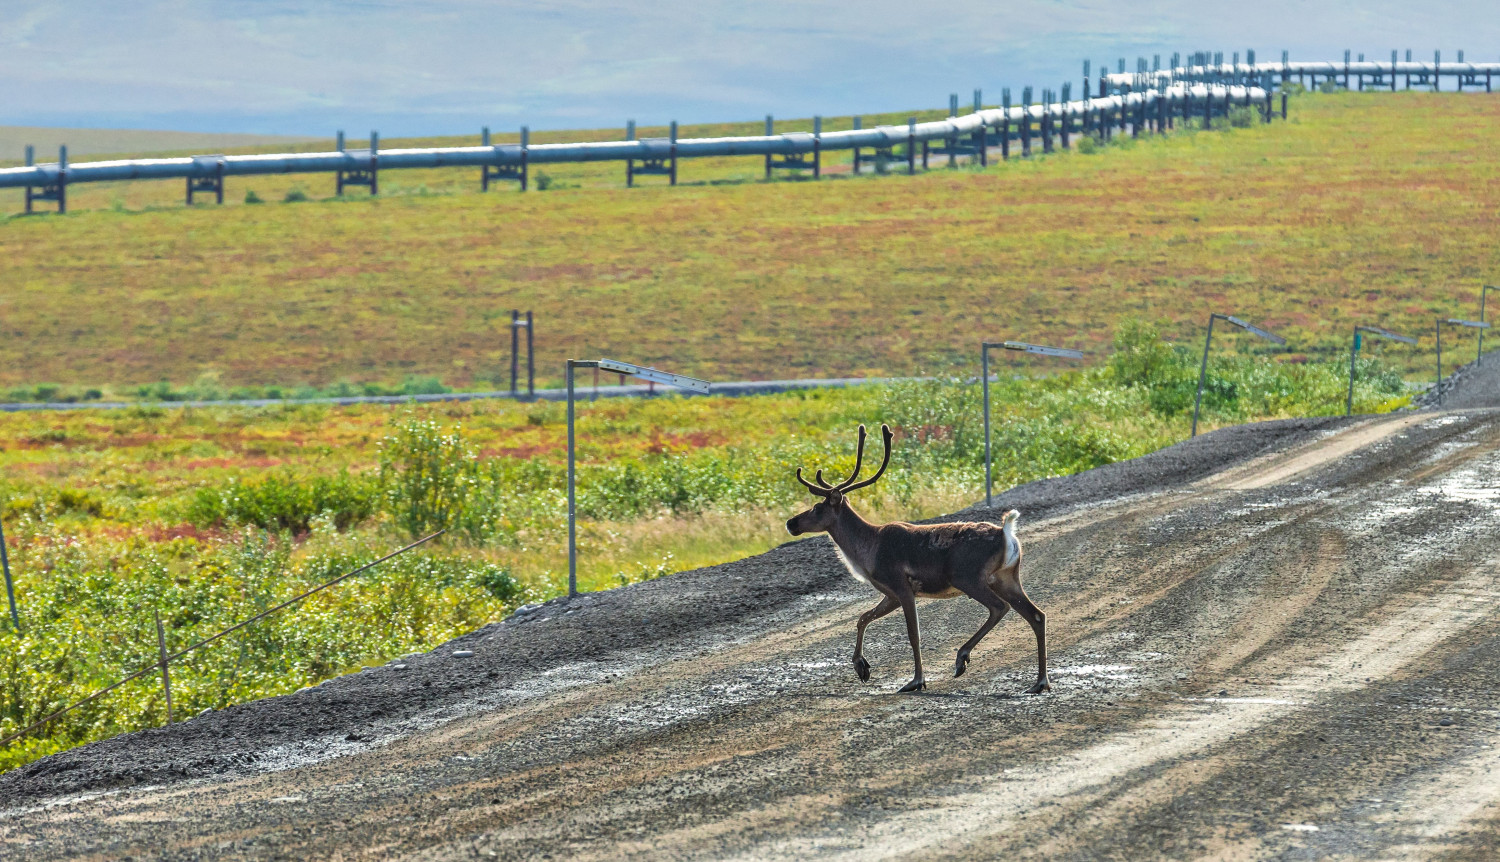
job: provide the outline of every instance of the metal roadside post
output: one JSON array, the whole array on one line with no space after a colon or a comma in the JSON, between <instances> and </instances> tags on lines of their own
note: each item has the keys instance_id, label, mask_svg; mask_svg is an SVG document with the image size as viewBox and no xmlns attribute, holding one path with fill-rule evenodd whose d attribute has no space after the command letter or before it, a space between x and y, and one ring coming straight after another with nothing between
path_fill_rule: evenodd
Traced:
<instances>
[{"instance_id":1,"label":"metal roadside post","mask_svg":"<svg viewBox=\"0 0 1500 862\"><path fill-rule=\"evenodd\" d=\"M520 311L512 309L510 322L511 334L510 391L511 397L518 397L519 351L520 332L523 328L526 332L526 340L528 397L534 397L535 393L533 314L530 310L526 311L523 319Z\"/></svg>"},{"instance_id":2,"label":"metal roadside post","mask_svg":"<svg viewBox=\"0 0 1500 862\"><path fill-rule=\"evenodd\" d=\"M1500 287L1492 285L1483 285L1481 293L1481 313L1478 321L1483 324L1486 320L1485 305L1486 296L1489 290L1495 290L1500 291ZM1476 363L1482 364L1483 338L1484 327L1480 327L1478 335L1478 345L1476 359Z\"/></svg>"},{"instance_id":3,"label":"metal roadside post","mask_svg":"<svg viewBox=\"0 0 1500 862\"><path fill-rule=\"evenodd\" d=\"M984 445L985 461L985 504L988 509L992 503L991 417L989 383L990 378L988 352L992 348L1010 350L1043 355L1077 359L1083 358L1085 354L1077 350L1044 346L1015 341L981 342L981 377L983 397Z\"/></svg>"},{"instance_id":4,"label":"metal roadside post","mask_svg":"<svg viewBox=\"0 0 1500 862\"><path fill-rule=\"evenodd\" d=\"M1435 385L1437 394L1437 401L1441 404L1442 396L1441 386L1443 377L1442 372L1441 345L1441 326L1447 324L1452 326L1478 329L1482 335L1484 329L1490 328L1490 323L1451 318L1445 319L1436 317L1435 322L1436 350L1436 360L1437 360Z\"/></svg>"},{"instance_id":5,"label":"metal roadside post","mask_svg":"<svg viewBox=\"0 0 1500 862\"><path fill-rule=\"evenodd\" d=\"M165 693L167 718L167 724L173 723L173 711L168 658L165 643L163 626L158 611L153 609L158 642L159 652L158 664Z\"/></svg>"},{"instance_id":6,"label":"metal roadside post","mask_svg":"<svg viewBox=\"0 0 1500 862\"><path fill-rule=\"evenodd\" d=\"M1195 400L1192 428L1190 436L1195 437L1199 418L1202 395L1206 379L1206 369L1213 329L1214 320L1223 320L1260 337L1280 345L1288 343L1284 338L1234 316L1214 313L1210 316Z\"/></svg>"},{"instance_id":7,"label":"metal roadside post","mask_svg":"<svg viewBox=\"0 0 1500 862\"><path fill-rule=\"evenodd\" d=\"M20 626L17 607L15 599L12 578L8 563L8 556L3 529L3 525L0 525L0 568L3 568L4 577L10 614L14 628L19 633Z\"/></svg>"},{"instance_id":8,"label":"metal roadside post","mask_svg":"<svg viewBox=\"0 0 1500 862\"><path fill-rule=\"evenodd\" d=\"M1346 404L1346 416L1352 415L1352 400L1355 377L1356 358L1362 342L1362 333L1368 333L1378 337L1413 345L1418 343L1417 339L1398 334L1382 328L1356 325L1354 329L1350 357L1350 372L1347 403Z\"/></svg>"},{"instance_id":9,"label":"metal roadside post","mask_svg":"<svg viewBox=\"0 0 1500 862\"><path fill-rule=\"evenodd\" d=\"M575 391L575 370L581 368L600 369L677 387L702 394L709 394L711 384L707 381L661 371L656 369L610 359L588 360L567 359L566 363L567 425L568 564L569 568L568 582L570 598L577 596L576 503Z\"/></svg>"}]
</instances>

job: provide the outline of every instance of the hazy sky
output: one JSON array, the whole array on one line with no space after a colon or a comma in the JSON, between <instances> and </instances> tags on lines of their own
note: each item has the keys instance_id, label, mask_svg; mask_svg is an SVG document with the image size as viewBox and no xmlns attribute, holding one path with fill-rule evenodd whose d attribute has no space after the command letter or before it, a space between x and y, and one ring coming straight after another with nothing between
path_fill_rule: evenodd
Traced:
<instances>
[{"instance_id":1,"label":"hazy sky","mask_svg":"<svg viewBox=\"0 0 1500 862\"><path fill-rule=\"evenodd\" d=\"M0 124L310 134L378 129L386 136L469 132L485 124L497 129L615 126L632 117L644 123L852 113L944 106L948 93L982 87L996 100L1001 86L1052 86L1080 77L1082 58L1099 60L1193 50L1256 51L1274 60L1284 47L1300 58L1341 58L1344 47L1383 59L1396 47L1428 59L1439 47L1447 60L1466 47L1468 59L1500 60L1500 19L1495 0L1261 0L1247 3L1206 0L947 0L939 3L754 0L556 0L548 3L460 0L397 3L384 0L0 0Z\"/></svg>"}]
</instances>

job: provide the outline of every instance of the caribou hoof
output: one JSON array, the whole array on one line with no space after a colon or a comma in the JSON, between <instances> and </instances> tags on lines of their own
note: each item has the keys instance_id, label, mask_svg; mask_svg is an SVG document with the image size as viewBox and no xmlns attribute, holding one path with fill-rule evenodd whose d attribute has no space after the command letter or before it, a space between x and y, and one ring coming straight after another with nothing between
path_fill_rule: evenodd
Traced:
<instances>
[{"instance_id":1,"label":"caribou hoof","mask_svg":"<svg viewBox=\"0 0 1500 862\"><path fill-rule=\"evenodd\" d=\"M921 677L916 677L900 689L897 693L910 693L920 691L926 689L925 679Z\"/></svg>"},{"instance_id":2,"label":"caribou hoof","mask_svg":"<svg viewBox=\"0 0 1500 862\"><path fill-rule=\"evenodd\" d=\"M970 660L969 654L960 650L957 656L955 668L954 678L961 677L965 672Z\"/></svg>"},{"instance_id":3,"label":"caribou hoof","mask_svg":"<svg viewBox=\"0 0 1500 862\"><path fill-rule=\"evenodd\" d=\"M1027 690L1027 694L1039 694L1043 692L1049 692L1051 689L1050 680L1046 677L1037 680L1035 684Z\"/></svg>"},{"instance_id":4,"label":"caribou hoof","mask_svg":"<svg viewBox=\"0 0 1500 862\"><path fill-rule=\"evenodd\" d=\"M858 676L861 681L868 682L870 675L870 663L861 655L854 657L854 666Z\"/></svg>"}]
</instances>

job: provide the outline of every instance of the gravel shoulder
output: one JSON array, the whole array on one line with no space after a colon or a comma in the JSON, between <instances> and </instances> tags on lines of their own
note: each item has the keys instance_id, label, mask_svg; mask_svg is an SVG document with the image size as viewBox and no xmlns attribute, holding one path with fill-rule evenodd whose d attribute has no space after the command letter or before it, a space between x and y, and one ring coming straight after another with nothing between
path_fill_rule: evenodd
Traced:
<instances>
[{"instance_id":1,"label":"gravel shoulder","mask_svg":"<svg viewBox=\"0 0 1500 862\"><path fill-rule=\"evenodd\" d=\"M963 679L944 679L953 651L984 618L966 599L920 605L931 690L917 697L892 694L910 674L910 656L896 616L870 626L867 650L875 676L861 685L848 665L854 619L877 598L845 574L825 537L793 542L754 558L538 607L390 667L59 754L0 777L0 847L30 859L153 857L170 858L994 858L1482 856L1500 840L1495 721L1500 695L1487 684L1500 669L1500 521L1500 411L1473 410L1263 423L1223 429L1130 462L1016 488L950 519L979 519L1020 508L1028 591L1048 614L1054 693L1022 696L1035 667L1029 628L1010 616L982 643ZM1463 788L1456 807L1439 788Z\"/></svg>"}]
</instances>

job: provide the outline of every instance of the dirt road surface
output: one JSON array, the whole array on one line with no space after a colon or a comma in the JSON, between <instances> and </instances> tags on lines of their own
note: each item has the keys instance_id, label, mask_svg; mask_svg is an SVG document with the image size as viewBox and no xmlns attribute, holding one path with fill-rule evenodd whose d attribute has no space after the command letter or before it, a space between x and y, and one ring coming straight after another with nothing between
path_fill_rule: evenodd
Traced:
<instances>
[{"instance_id":1,"label":"dirt road surface","mask_svg":"<svg viewBox=\"0 0 1500 862\"><path fill-rule=\"evenodd\" d=\"M824 536L792 543L756 558L534 609L430 652L309 689L67 752L0 776L0 856L13 859L784 859L1497 858L1500 837L1500 410L1474 410L1270 423L1222 430L1142 459L1012 490L966 520L1020 508L1027 589L1049 616L1053 693L1027 697L1035 662L1031 630L1012 613L980 646L965 677L950 678L954 652L985 617L967 598L920 603L929 691L896 696L912 669L899 613L872 624L867 645L873 680L862 685L850 665L854 620L877 596L843 572Z\"/></svg>"}]
</instances>

